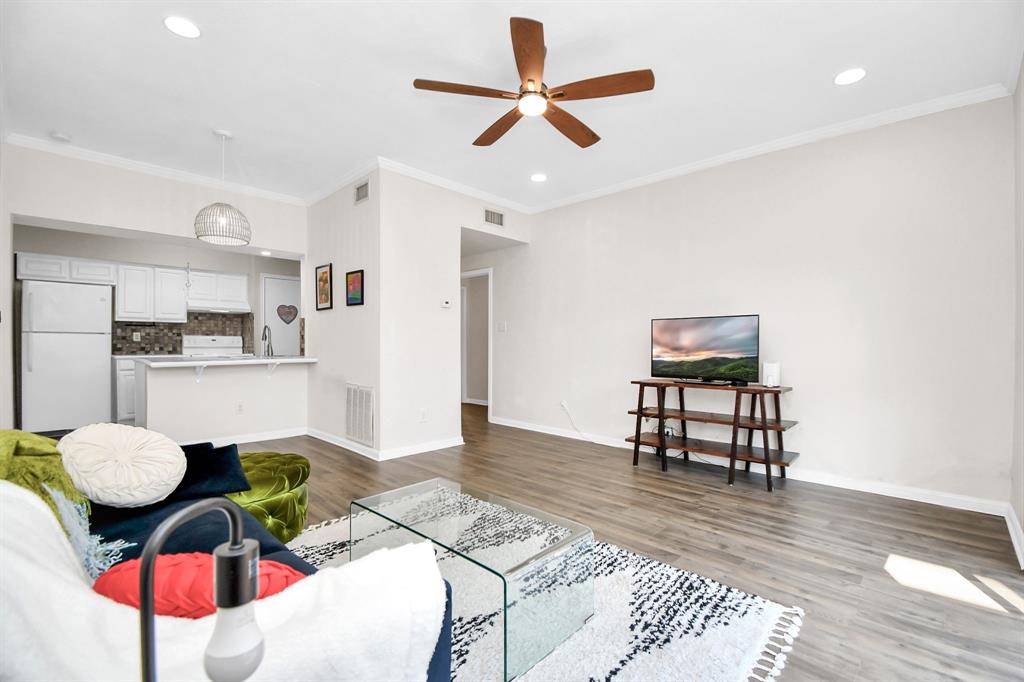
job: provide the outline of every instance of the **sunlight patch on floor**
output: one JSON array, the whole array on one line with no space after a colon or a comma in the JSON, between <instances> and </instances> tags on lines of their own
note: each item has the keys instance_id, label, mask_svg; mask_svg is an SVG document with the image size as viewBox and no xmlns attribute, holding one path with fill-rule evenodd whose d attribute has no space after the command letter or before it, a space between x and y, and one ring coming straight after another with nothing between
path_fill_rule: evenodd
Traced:
<instances>
[{"instance_id":1,"label":"sunlight patch on floor","mask_svg":"<svg viewBox=\"0 0 1024 682\"><path fill-rule=\"evenodd\" d=\"M996 579L979 575L975 575L976 578L994 592L1024 615L1024 597L1018 594L1012 589Z\"/></svg>"},{"instance_id":2,"label":"sunlight patch on floor","mask_svg":"<svg viewBox=\"0 0 1024 682\"><path fill-rule=\"evenodd\" d=\"M885 570L900 584L909 588L930 593L994 611L1007 613L1004 608L961 574L952 568L895 554L890 554L884 566Z\"/></svg>"}]
</instances>

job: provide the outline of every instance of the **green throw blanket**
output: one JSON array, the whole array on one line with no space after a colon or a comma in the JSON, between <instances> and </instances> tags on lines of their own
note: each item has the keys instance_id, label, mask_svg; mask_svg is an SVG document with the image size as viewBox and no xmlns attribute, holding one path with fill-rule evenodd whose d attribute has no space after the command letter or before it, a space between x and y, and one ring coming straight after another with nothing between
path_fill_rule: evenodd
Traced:
<instances>
[{"instance_id":1,"label":"green throw blanket","mask_svg":"<svg viewBox=\"0 0 1024 682\"><path fill-rule=\"evenodd\" d=\"M87 514L89 510L89 500L76 489L63 466L60 453L56 450L56 440L26 432L14 430L0 430L0 477L33 492L49 505L54 514L60 519L56 504L44 488L44 484L63 493L68 500L85 504Z\"/></svg>"}]
</instances>

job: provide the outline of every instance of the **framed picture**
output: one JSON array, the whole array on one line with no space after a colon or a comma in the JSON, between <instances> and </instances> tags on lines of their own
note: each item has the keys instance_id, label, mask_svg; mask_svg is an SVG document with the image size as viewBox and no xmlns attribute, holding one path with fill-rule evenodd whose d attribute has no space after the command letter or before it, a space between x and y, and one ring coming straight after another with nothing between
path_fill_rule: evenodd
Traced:
<instances>
[{"instance_id":1,"label":"framed picture","mask_svg":"<svg viewBox=\"0 0 1024 682\"><path fill-rule=\"evenodd\" d=\"M327 310L333 308L333 276L332 263L315 267L316 308L316 310Z\"/></svg>"},{"instance_id":2,"label":"framed picture","mask_svg":"<svg viewBox=\"0 0 1024 682\"><path fill-rule=\"evenodd\" d=\"M346 306L364 305L364 270L357 270L346 273Z\"/></svg>"}]
</instances>

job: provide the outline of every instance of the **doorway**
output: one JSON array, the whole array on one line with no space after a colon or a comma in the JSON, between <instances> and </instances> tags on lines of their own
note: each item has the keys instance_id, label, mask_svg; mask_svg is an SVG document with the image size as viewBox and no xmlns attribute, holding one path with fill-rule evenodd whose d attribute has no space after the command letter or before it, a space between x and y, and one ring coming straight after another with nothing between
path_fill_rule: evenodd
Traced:
<instances>
[{"instance_id":1,"label":"doorway","mask_svg":"<svg viewBox=\"0 0 1024 682\"><path fill-rule=\"evenodd\" d=\"M462 272L461 324L462 342L461 347L462 403L487 407L488 419L490 418L492 397L492 268Z\"/></svg>"},{"instance_id":2,"label":"doorway","mask_svg":"<svg viewBox=\"0 0 1024 682\"><path fill-rule=\"evenodd\" d=\"M264 273L260 275L260 328L256 334L258 340L257 347L261 356L298 356L300 352L300 336L301 302L300 279L296 277Z\"/></svg>"}]
</instances>

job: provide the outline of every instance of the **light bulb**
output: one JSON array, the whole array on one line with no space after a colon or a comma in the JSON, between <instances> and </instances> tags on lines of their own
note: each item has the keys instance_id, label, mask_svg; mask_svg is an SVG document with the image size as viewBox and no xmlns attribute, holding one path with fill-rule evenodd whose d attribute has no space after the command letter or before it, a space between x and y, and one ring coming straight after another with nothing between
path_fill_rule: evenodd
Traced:
<instances>
[{"instance_id":1,"label":"light bulb","mask_svg":"<svg viewBox=\"0 0 1024 682\"><path fill-rule=\"evenodd\" d=\"M251 601L240 606L217 608L215 629L206 650L204 658L204 668L207 675L213 682L240 682L251 676L261 663L264 653L264 640L254 616L254 602Z\"/></svg>"},{"instance_id":2,"label":"light bulb","mask_svg":"<svg viewBox=\"0 0 1024 682\"><path fill-rule=\"evenodd\" d=\"M538 94L526 94L521 97L518 102L518 108L521 113L526 116L535 116L543 114L546 110L547 106L547 102L546 98Z\"/></svg>"}]
</instances>

